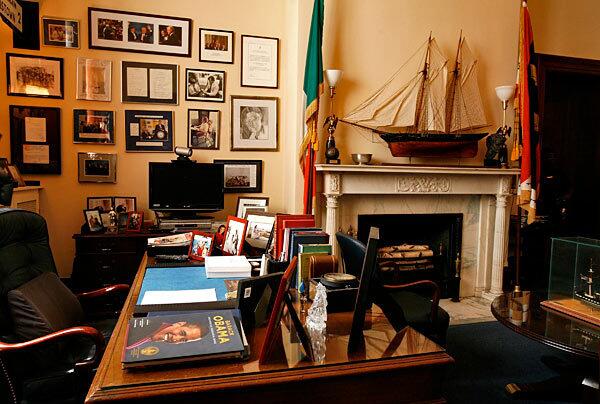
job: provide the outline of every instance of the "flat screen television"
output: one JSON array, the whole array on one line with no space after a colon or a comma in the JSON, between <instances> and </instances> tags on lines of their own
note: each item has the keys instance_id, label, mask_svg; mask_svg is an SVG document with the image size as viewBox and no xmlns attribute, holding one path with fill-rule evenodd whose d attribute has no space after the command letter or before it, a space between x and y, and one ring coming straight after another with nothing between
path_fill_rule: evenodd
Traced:
<instances>
[{"instance_id":1,"label":"flat screen television","mask_svg":"<svg viewBox=\"0 0 600 404\"><path fill-rule=\"evenodd\" d=\"M219 164L186 162L149 162L149 208L156 211L189 213L200 212L215 212L224 209L223 178L223 165Z\"/></svg>"}]
</instances>

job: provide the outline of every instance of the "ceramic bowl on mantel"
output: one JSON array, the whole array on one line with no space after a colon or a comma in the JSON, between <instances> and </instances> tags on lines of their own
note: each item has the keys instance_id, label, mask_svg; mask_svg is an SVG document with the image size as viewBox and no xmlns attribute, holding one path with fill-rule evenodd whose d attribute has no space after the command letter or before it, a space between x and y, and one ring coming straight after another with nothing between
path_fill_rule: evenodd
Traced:
<instances>
[{"instance_id":1,"label":"ceramic bowl on mantel","mask_svg":"<svg viewBox=\"0 0 600 404\"><path fill-rule=\"evenodd\" d=\"M356 164L361 165L366 165L370 163L372 156L372 154L368 154L361 153L357 154L351 154L352 159Z\"/></svg>"}]
</instances>

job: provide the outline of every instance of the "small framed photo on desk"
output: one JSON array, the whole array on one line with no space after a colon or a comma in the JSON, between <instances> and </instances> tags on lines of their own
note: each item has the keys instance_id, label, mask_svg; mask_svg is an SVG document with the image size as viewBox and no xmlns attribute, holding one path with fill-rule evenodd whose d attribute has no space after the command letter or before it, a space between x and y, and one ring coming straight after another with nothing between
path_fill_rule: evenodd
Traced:
<instances>
[{"instance_id":1,"label":"small framed photo on desk","mask_svg":"<svg viewBox=\"0 0 600 404\"><path fill-rule=\"evenodd\" d=\"M199 261L203 261L206 257L211 255L212 250L214 242L214 235L212 234L198 231L194 230L192 237L192 241L190 245L189 254L190 259Z\"/></svg>"},{"instance_id":2,"label":"small framed photo on desk","mask_svg":"<svg viewBox=\"0 0 600 404\"><path fill-rule=\"evenodd\" d=\"M140 232L142 227L143 221L143 212L128 212L127 217L126 232Z\"/></svg>"},{"instance_id":3,"label":"small framed photo on desk","mask_svg":"<svg viewBox=\"0 0 600 404\"><path fill-rule=\"evenodd\" d=\"M248 221L244 219L232 216L228 216L223 247L222 246L223 255L242 255Z\"/></svg>"}]
</instances>

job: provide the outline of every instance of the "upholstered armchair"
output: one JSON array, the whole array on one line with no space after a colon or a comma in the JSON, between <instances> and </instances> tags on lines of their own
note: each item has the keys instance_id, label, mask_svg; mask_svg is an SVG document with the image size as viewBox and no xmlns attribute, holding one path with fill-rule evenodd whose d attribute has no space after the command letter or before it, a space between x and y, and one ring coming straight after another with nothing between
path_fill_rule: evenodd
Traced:
<instances>
[{"instance_id":1,"label":"upholstered armchair","mask_svg":"<svg viewBox=\"0 0 600 404\"><path fill-rule=\"evenodd\" d=\"M376 292L373 297L373 302L380 307L394 328L398 331L408 325L440 344L445 346L447 329L449 325L449 314L439 306L440 291L437 285L433 281L424 280L403 284L386 285L382 283L378 276L376 276L377 287L373 288ZM366 246L361 242L341 232L337 232L336 237L340 250L346 273L360 277L366 250Z\"/></svg>"},{"instance_id":2,"label":"upholstered armchair","mask_svg":"<svg viewBox=\"0 0 600 404\"><path fill-rule=\"evenodd\" d=\"M59 402L81 402L104 350L105 341L112 331L116 319L106 319L89 322L84 311L85 303L98 298L113 294L123 294L129 289L128 285L117 285L77 295L73 294L59 279L49 243L48 232L44 218L32 212L4 208L0 210L0 402L14 403Z\"/></svg>"}]
</instances>

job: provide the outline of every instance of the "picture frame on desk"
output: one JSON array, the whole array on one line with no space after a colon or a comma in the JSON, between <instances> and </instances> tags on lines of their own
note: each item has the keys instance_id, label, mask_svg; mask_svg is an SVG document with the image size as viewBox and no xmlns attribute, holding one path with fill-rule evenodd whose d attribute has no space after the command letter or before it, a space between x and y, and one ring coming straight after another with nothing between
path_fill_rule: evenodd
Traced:
<instances>
[{"instance_id":1,"label":"picture frame on desk","mask_svg":"<svg viewBox=\"0 0 600 404\"><path fill-rule=\"evenodd\" d=\"M210 233L202 232L195 230L192 233L192 239L189 250L188 255L192 260L200 261L204 261L206 257L211 255L214 243L214 235Z\"/></svg>"},{"instance_id":2,"label":"picture frame on desk","mask_svg":"<svg viewBox=\"0 0 600 404\"><path fill-rule=\"evenodd\" d=\"M257 209L248 209L245 218L248 222L245 238L245 243L254 249L261 250L264 252L268 251L273 239L273 232L276 216Z\"/></svg>"},{"instance_id":3,"label":"picture frame on desk","mask_svg":"<svg viewBox=\"0 0 600 404\"><path fill-rule=\"evenodd\" d=\"M113 198L114 208L117 213L125 213L137 211L137 198L132 196L131 197L119 196L114 196Z\"/></svg>"},{"instance_id":4,"label":"picture frame on desk","mask_svg":"<svg viewBox=\"0 0 600 404\"><path fill-rule=\"evenodd\" d=\"M94 209L98 210L102 213L108 213L113 205L114 207L114 202L113 197L108 196L104 197L87 197L87 209L90 210Z\"/></svg>"},{"instance_id":5,"label":"picture frame on desk","mask_svg":"<svg viewBox=\"0 0 600 404\"><path fill-rule=\"evenodd\" d=\"M127 212L127 218L126 227L125 231L129 233L137 233L141 232L143 221L144 213L136 211L134 212Z\"/></svg>"},{"instance_id":6,"label":"picture frame on desk","mask_svg":"<svg viewBox=\"0 0 600 404\"><path fill-rule=\"evenodd\" d=\"M83 211L85 222L89 231L93 233L98 233L104 231L104 226L103 224L100 210L96 209L85 209Z\"/></svg>"},{"instance_id":7,"label":"picture frame on desk","mask_svg":"<svg viewBox=\"0 0 600 404\"><path fill-rule=\"evenodd\" d=\"M17 187L23 187L27 186L27 185L18 168L16 165L8 165L7 168L12 177L13 181L17 184Z\"/></svg>"},{"instance_id":8,"label":"picture frame on desk","mask_svg":"<svg viewBox=\"0 0 600 404\"><path fill-rule=\"evenodd\" d=\"M223 255L242 255L245 239L245 237L248 221L244 219L233 216L228 216L227 219L225 234L222 250Z\"/></svg>"},{"instance_id":9,"label":"picture frame on desk","mask_svg":"<svg viewBox=\"0 0 600 404\"><path fill-rule=\"evenodd\" d=\"M214 159L213 164L222 164L224 167L224 183L223 193L262 193L262 160L222 160Z\"/></svg>"},{"instance_id":10,"label":"picture frame on desk","mask_svg":"<svg viewBox=\"0 0 600 404\"><path fill-rule=\"evenodd\" d=\"M236 216L242 218L246 218L246 210L248 209L261 208L259 209L266 208L262 211L266 212L268 209L269 197L255 197L239 196L237 201L236 210Z\"/></svg>"},{"instance_id":11,"label":"picture frame on desk","mask_svg":"<svg viewBox=\"0 0 600 404\"><path fill-rule=\"evenodd\" d=\"M50 98L63 99L64 95L63 58L50 57L34 55L29 55L10 53L6 53L7 90L8 96L16 96Z\"/></svg>"}]
</instances>

